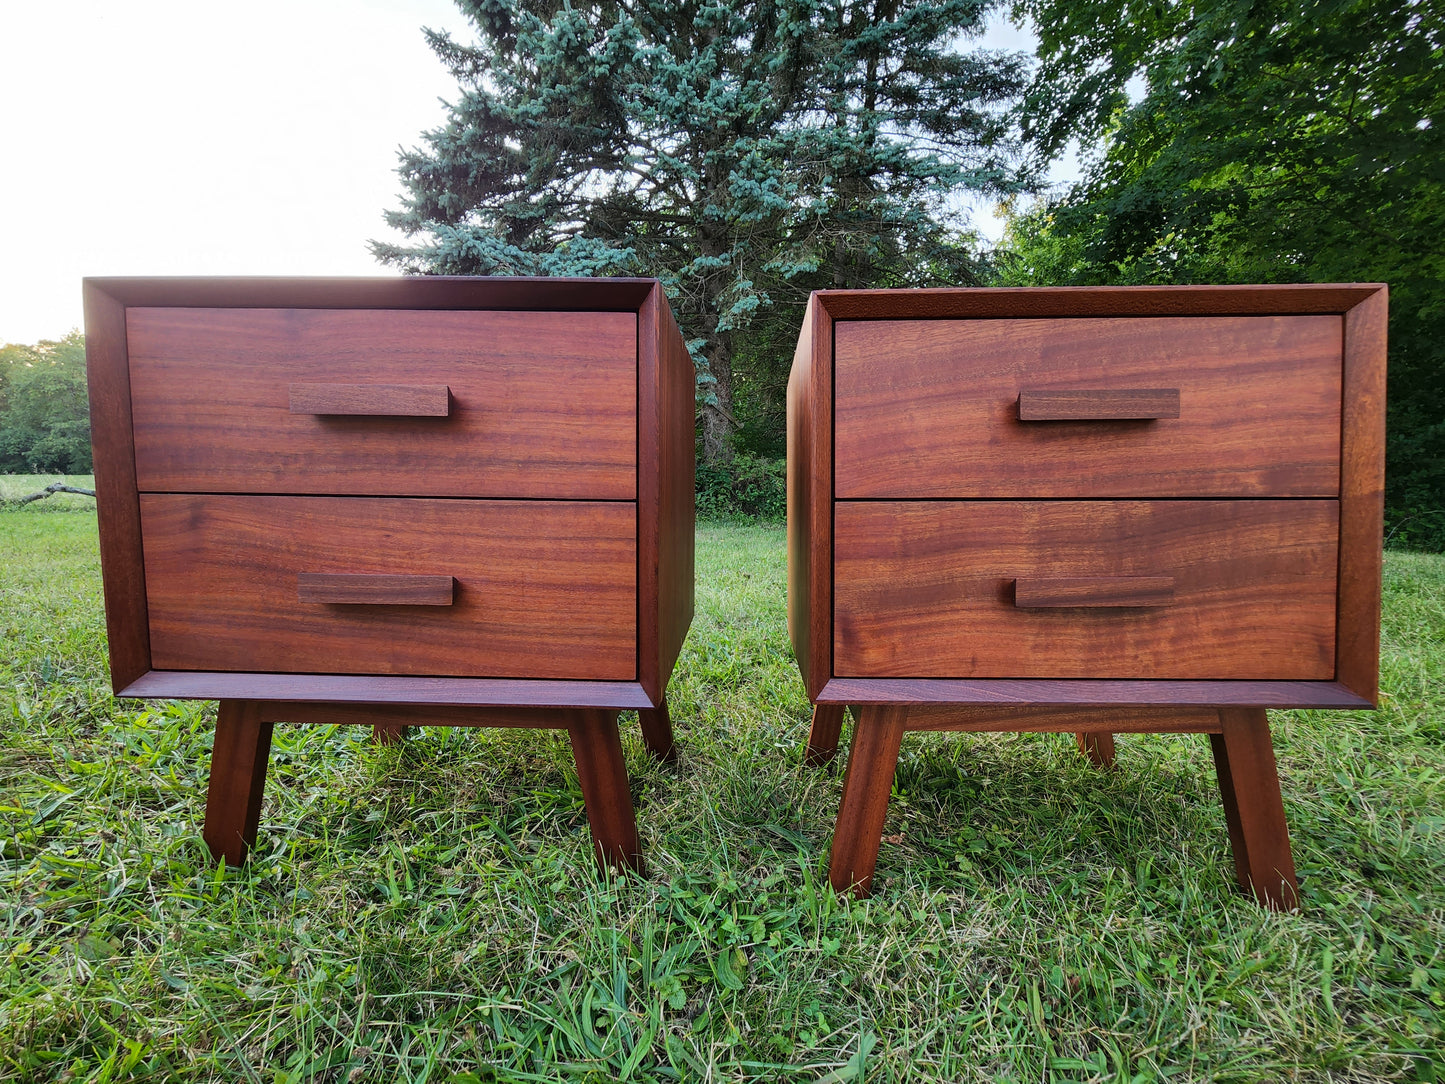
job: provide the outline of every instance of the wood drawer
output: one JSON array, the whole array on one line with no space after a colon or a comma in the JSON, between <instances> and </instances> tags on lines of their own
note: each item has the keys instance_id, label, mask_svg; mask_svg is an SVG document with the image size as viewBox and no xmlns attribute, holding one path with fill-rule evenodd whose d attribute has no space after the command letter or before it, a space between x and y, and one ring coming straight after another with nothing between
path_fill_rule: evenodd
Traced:
<instances>
[{"instance_id":1,"label":"wood drawer","mask_svg":"<svg viewBox=\"0 0 1445 1084\"><path fill-rule=\"evenodd\" d=\"M140 491L513 497L634 500L637 494L638 319L634 312L582 312L132 307L125 312L137 484ZM369 411L435 411L439 396L446 416L390 416Z\"/></svg>"},{"instance_id":2,"label":"wood drawer","mask_svg":"<svg viewBox=\"0 0 1445 1084\"><path fill-rule=\"evenodd\" d=\"M1095 501L879 502L839 503L834 515L834 674L841 677L1330 680L1334 677L1339 503L1326 500L1251 501Z\"/></svg>"},{"instance_id":3,"label":"wood drawer","mask_svg":"<svg viewBox=\"0 0 1445 1084\"><path fill-rule=\"evenodd\" d=\"M1342 319L1338 314L1040 319L839 320L834 327L836 408L835 494L838 498L1111 497L1333 497L1339 494L1341 439ZM1177 417L1129 420L1140 411L1118 392L1177 391ZM1043 414L1100 413L1120 420L1028 420L1020 415L1020 396L1033 397ZM1169 396L1153 396L1143 413L1168 413Z\"/></svg>"},{"instance_id":4,"label":"wood drawer","mask_svg":"<svg viewBox=\"0 0 1445 1084\"><path fill-rule=\"evenodd\" d=\"M153 668L175 670L628 680L637 678L637 511L633 503L142 494L139 501ZM406 599L424 598L433 604L374 605L311 601L358 590L355 581L302 580L313 574L365 574L406 578L380 585ZM454 579L451 605L436 604L437 577Z\"/></svg>"}]
</instances>

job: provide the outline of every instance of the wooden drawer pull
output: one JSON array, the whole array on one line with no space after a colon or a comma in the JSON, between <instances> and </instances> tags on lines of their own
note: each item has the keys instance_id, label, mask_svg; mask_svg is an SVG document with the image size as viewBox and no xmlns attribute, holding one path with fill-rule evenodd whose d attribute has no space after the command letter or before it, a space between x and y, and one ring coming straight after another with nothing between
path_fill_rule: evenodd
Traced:
<instances>
[{"instance_id":1,"label":"wooden drawer pull","mask_svg":"<svg viewBox=\"0 0 1445 1084\"><path fill-rule=\"evenodd\" d=\"M293 414L431 417L447 417L450 409L450 394L448 385L334 384L291 383L289 387L289 412Z\"/></svg>"},{"instance_id":2,"label":"wooden drawer pull","mask_svg":"<svg viewBox=\"0 0 1445 1084\"><path fill-rule=\"evenodd\" d=\"M1075 607L1116 608L1157 607L1171 604L1174 593L1174 579L1171 575L1170 576L1020 578L1015 581L1015 605L1019 608L1071 608Z\"/></svg>"},{"instance_id":3,"label":"wooden drawer pull","mask_svg":"<svg viewBox=\"0 0 1445 1084\"><path fill-rule=\"evenodd\" d=\"M1176 389L1162 389L1022 391L1018 399L1019 421L1095 420L1138 420L1176 418L1180 417L1180 390Z\"/></svg>"},{"instance_id":4,"label":"wooden drawer pull","mask_svg":"<svg viewBox=\"0 0 1445 1084\"><path fill-rule=\"evenodd\" d=\"M396 605L451 606L454 598L454 578L448 575L337 574L329 573L299 573L298 578L298 598L300 602L359 605Z\"/></svg>"}]
</instances>

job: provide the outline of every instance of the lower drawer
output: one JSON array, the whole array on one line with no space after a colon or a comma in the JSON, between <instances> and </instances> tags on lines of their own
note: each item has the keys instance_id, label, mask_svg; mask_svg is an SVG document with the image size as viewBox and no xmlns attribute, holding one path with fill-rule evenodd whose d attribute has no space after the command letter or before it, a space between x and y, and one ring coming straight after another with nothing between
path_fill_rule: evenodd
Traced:
<instances>
[{"instance_id":1,"label":"lower drawer","mask_svg":"<svg viewBox=\"0 0 1445 1084\"><path fill-rule=\"evenodd\" d=\"M839 502L834 509L834 674L841 677L1050 678L1329 680L1334 677L1338 528L1338 503L1330 500L1164 501L1011 501Z\"/></svg>"},{"instance_id":2,"label":"lower drawer","mask_svg":"<svg viewBox=\"0 0 1445 1084\"><path fill-rule=\"evenodd\" d=\"M184 670L617 680L636 679L636 506L629 502L579 502L150 494L140 500L152 660L157 670Z\"/></svg>"}]
</instances>

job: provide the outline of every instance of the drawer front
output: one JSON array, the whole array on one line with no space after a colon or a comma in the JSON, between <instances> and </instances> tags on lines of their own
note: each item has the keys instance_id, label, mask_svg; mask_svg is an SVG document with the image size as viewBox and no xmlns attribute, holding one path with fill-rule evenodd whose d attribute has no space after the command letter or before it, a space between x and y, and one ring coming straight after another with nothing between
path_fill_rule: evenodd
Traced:
<instances>
[{"instance_id":1,"label":"drawer front","mask_svg":"<svg viewBox=\"0 0 1445 1084\"><path fill-rule=\"evenodd\" d=\"M636 499L637 324L634 313L281 309L132 308L126 317L138 487L143 491Z\"/></svg>"},{"instance_id":2,"label":"drawer front","mask_svg":"<svg viewBox=\"0 0 1445 1084\"><path fill-rule=\"evenodd\" d=\"M1338 495L1341 421L1342 321L1339 316L1308 316L885 321L840 321L835 325L836 429L836 497L841 498L1100 497L1332 497Z\"/></svg>"},{"instance_id":3,"label":"drawer front","mask_svg":"<svg viewBox=\"0 0 1445 1084\"><path fill-rule=\"evenodd\" d=\"M141 522L153 668L160 670L192 670L620 680L636 679L636 506L630 503L231 496L141 495Z\"/></svg>"},{"instance_id":4,"label":"drawer front","mask_svg":"<svg viewBox=\"0 0 1445 1084\"><path fill-rule=\"evenodd\" d=\"M1317 500L1257 501L842 502L835 507L834 675L842 677L1328 680L1334 677L1338 522L1338 502Z\"/></svg>"}]
</instances>

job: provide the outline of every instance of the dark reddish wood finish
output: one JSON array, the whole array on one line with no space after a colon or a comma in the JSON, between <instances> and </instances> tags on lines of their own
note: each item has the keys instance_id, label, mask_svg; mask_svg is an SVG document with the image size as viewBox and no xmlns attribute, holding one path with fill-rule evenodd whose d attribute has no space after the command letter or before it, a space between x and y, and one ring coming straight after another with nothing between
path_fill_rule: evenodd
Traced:
<instances>
[{"instance_id":1,"label":"dark reddish wood finish","mask_svg":"<svg viewBox=\"0 0 1445 1084\"><path fill-rule=\"evenodd\" d=\"M248 668L285 673L342 673L609 680L636 679L636 511L631 503L146 494L141 497L153 664L168 671ZM330 567L381 574L446 574L457 580L455 602L447 606L336 606L298 599L297 574Z\"/></svg>"},{"instance_id":2,"label":"dark reddish wood finish","mask_svg":"<svg viewBox=\"0 0 1445 1084\"><path fill-rule=\"evenodd\" d=\"M118 692L119 696L144 698L217 699L247 695L264 700L349 703L353 702L470 707L504 707L527 706L568 708L601 707L640 709L653 706L640 684L634 681L591 681L316 674L151 670Z\"/></svg>"},{"instance_id":3,"label":"dark reddish wood finish","mask_svg":"<svg viewBox=\"0 0 1445 1084\"><path fill-rule=\"evenodd\" d=\"M669 710L665 700L655 708L639 708L639 722L645 745L654 758L664 763L675 763L677 757Z\"/></svg>"},{"instance_id":4,"label":"dark reddish wood finish","mask_svg":"<svg viewBox=\"0 0 1445 1084\"><path fill-rule=\"evenodd\" d=\"M820 766L830 762L835 755L846 711L846 705L819 703L814 706L811 729L804 762L811 766Z\"/></svg>"},{"instance_id":5,"label":"dark reddish wood finish","mask_svg":"<svg viewBox=\"0 0 1445 1084\"><path fill-rule=\"evenodd\" d=\"M1113 731L1082 731L1074 734L1079 749L1095 767L1102 769L1112 768L1116 762L1116 745Z\"/></svg>"},{"instance_id":6,"label":"dark reddish wood finish","mask_svg":"<svg viewBox=\"0 0 1445 1084\"><path fill-rule=\"evenodd\" d=\"M1386 290L1364 284L1260 287L1163 287L819 292L811 298L789 384L789 610L792 641L815 714L807 760L823 763L835 748L845 705L862 717L903 719L859 736L834 846L835 885L867 885L881 825L896 752L889 733L911 729L1069 731L1096 764L1112 763L1115 732L1209 732L1240 877L1268 906L1294 906L1293 868L1263 706L1366 708L1376 697L1379 621ZM1202 612L1217 608L1217 588L1252 563L1267 585L1243 586L1206 630L1177 628L1174 651L1204 660L1197 670L1159 668L1157 656L1113 679L1100 667L1050 667L1091 620L1169 618L1203 585ZM1069 498L1091 498L1063 538L1032 527L1025 532L1041 563L1007 573L981 567L979 541L1004 504L901 503L901 498L1050 498L1051 515L1069 518ZM1123 553L1141 540L1134 524L1089 536L1088 521L1105 522L1133 497L1172 497L1180 552L1193 550L1200 576L1140 562L1087 565L1080 556ZM998 624L958 617L969 576L994 579L978 598L1021 621L1058 621L1058 635L999 648ZM1274 533L1281 550L1241 553L1234 538L1188 542L1230 515L1267 515L1291 507ZM1304 598L1307 613L1271 646L1253 624ZM1131 595L1157 606L1093 610L1090 604L1128 602ZM1159 578L1155 584L1106 585L1098 577ZM1270 663L1241 663L1263 643ZM869 676L846 676L862 654ZM1248 497L1238 504L1197 498Z\"/></svg>"},{"instance_id":7,"label":"dark reddish wood finish","mask_svg":"<svg viewBox=\"0 0 1445 1084\"><path fill-rule=\"evenodd\" d=\"M653 703L664 709L665 685L680 652L694 613L695 489L694 460L695 370L660 284L655 284L642 302L639 318L638 367L640 387L654 390L641 395L638 417L639 681Z\"/></svg>"},{"instance_id":8,"label":"dark reddish wood finish","mask_svg":"<svg viewBox=\"0 0 1445 1084\"><path fill-rule=\"evenodd\" d=\"M89 281L83 291L86 326L86 345L91 429L110 666L113 687L117 692L150 670L150 650L141 541L141 522L132 437L132 416L129 371L126 361L125 306Z\"/></svg>"},{"instance_id":9,"label":"dark reddish wood finish","mask_svg":"<svg viewBox=\"0 0 1445 1084\"><path fill-rule=\"evenodd\" d=\"M871 888L901 741L906 728L907 709L900 706L868 706L859 710L855 723L849 761L844 780L843 793L834 833L829 870L830 882L838 892L853 890L859 895L867 895Z\"/></svg>"},{"instance_id":10,"label":"dark reddish wood finish","mask_svg":"<svg viewBox=\"0 0 1445 1084\"><path fill-rule=\"evenodd\" d=\"M834 673L848 677L1231 679L1329 680L1334 673L1337 504L1332 501L1253 501L841 502L836 506ZM1086 574L1150 578L1165 572L1175 581L1172 604L1115 602L1128 608L1023 609L1011 596L1014 582Z\"/></svg>"},{"instance_id":11,"label":"dark reddish wood finish","mask_svg":"<svg viewBox=\"0 0 1445 1084\"><path fill-rule=\"evenodd\" d=\"M1377 701L1382 557L1387 322L1387 290L1382 286L1345 313L1343 395L1346 406L1343 420L1340 553L1339 627L1336 680L1373 704Z\"/></svg>"},{"instance_id":12,"label":"dark reddish wood finish","mask_svg":"<svg viewBox=\"0 0 1445 1084\"><path fill-rule=\"evenodd\" d=\"M294 383L289 386L289 412L298 414L427 417L448 417L450 412L450 389L445 385L345 384L314 384Z\"/></svg>"},{"instance_id":13,"label":"dark reddish wood finish","mask_svg":"<svg viewBox=\"0 0 1445 1084\"><path fill-rule=\"evenodd\" d=\"M1290 910L1298 905L1298 888L1267 717L1263 709L1221 709L1221 733L1212 735L1210 741L1236 865L1236 875L1242 888L1252 892L1261 904L1273 910Z\"/></svg>"},{"instance_id":14,"label":"dark reddish wood finish","mask_svg":"<svg viewBox=\"0 0 1445 1084\"><path fill-rule=\"evenodd\" d=\"M656 281L418 277L405 279L91 279L85 285L94 442L114 687L122 696L220 698L226 703L207 830L238 859L254 836L266 755L256 736L277 720L369 723L379 740L398 740L408 724L563 727L573 734L601 855L632 864L638 851L616 729L617 709L639 709L649 749L671 757L672 738L663 695L693 612L693 369ZM281 583L285 604L245 606Z\"/></svg>"},{"instance_id":15,"label":"dark reddish wood finish","mask_svg":"<svg viewBox=\"0 0 1445 1084\"><path fill-rule=\"evenodd\" d=\"M1171 704L1217 707L1259 705L1275 708L1369 708L1372 703L1338 682L1301 681L1010 679L833 678L825 684L815 703L854 705L872 703L1002 705L1030 704L1065 706L1106 705L1139 706Z\"/></svg>"},{"instance_id":16,"label":"dark reddish wood finish","mask_svg":"<svg viewBox=\"0 0 1445 1084\"><path fill-rule=\"evenodd\" d=\"M138 484L142 491L217 493L296 493L498 498L635 499L637 482L638 328L633 314L524 312L137 307L126 314ZM378 416L369 411L293 413L295 382L392 385L399 376L421 385L449 386L450 413L430 417Z\"/></svg>"},{"instance_id":17,"label":"dark reddish wood finish","mask_svg":"<svg viewBox=\"0 0 1445 1084\"><path fill-rule=\"evenodd\" d=\"M1070 320L840 321L836 326L836 495L841 498L1249 497L1336 497L1340 488L1340 317L1312 315L1296 317L1091 318ZM1178 386L1183 399L1177 419L1028 422L1019 418L1020 393L1138 387Z\"/></svg>"},{"instance_id":18,"label":"dark reddish wood finish","mask_svg":"<svg viewBox=\"0 0 1445 1084\"><path fill-rule=\"evenodd\" d=\"M209 781L203 836L214 858L239 866L256 843L273 723L264 719L258 702L245 700L223 700L219 702Z\"/></svg>"},{"instance_id":19,"label":"dark reddish wood finish","mask_svg":"<svg viewBox=\"0 0 1445 1084\"><path fill-rule=\"evenodd\" d=\"M452 606L455 598L455 578L451 576L316 573L300 572L297 577L298 602L311 604Z\"/></svg>"},{"instance_id":20,"label":"dark reddish wood finish","mask_svg":"<svg viewBox=\"0 0 1445 1084\"><path fill-rule=\"evenodd\" d=\"M589 710L575 712L568 729L594 842L594 849L599 861L616 868L630 868L645 873L637 832L627 772L620 743L616 711Z\"/></svg>"},{"instance_id":21,"label":"dark reddish wood finish","mask_svg":"<svg viewBox=\"0 0 1445 1084\"><path fill-rule=\"evenodd\" d=\"M833 320L817 293L809 301L787 388L788 594L789 631L809 699L817 699L832 672L832 617L833 423L832 384Z\"/></svg>"},{"instance_id":22,"label":"dark reddish wood finish","mask_svg":"<svg viewBox=\"0 0 1445 1084\"><path fill-rule=\"evenodd\" d=\"M1064 708L1028 704L1013 706L983 707L975 705L909 705L906 729L921 731L1081 733L1095 736L1116 733L1212 733L1220 730L1218 710L1193 707L1150 708L1132 707L1086 707Z\"/></svg>"},{"instance_id":23,"label":"dark reddish wood finish","mask_svg":"<svg viewBox=\"0 0 1445 1084\"><path fill-rule=\"evenodd\" d=\"M1099 421L1177 419L1180 414L1180 393L1178 388L1165 389L1150 389L1022 391L1017 400L1019 421Z\"/></svg>"},{"instance_id":24,"label":"dark reddish wood finish","mask_svg":"<svg viewBox=\"0 0 1445 1084\"><path fill-rule=\"evenodd\" d=\"M1062 577L1017 579L1015 583L1014 601L1015 607L1029 609L1158 607L1173 604L1175 582L1173 576L1106 576L1102 577Z\"/></svg>"}]
</instances>

